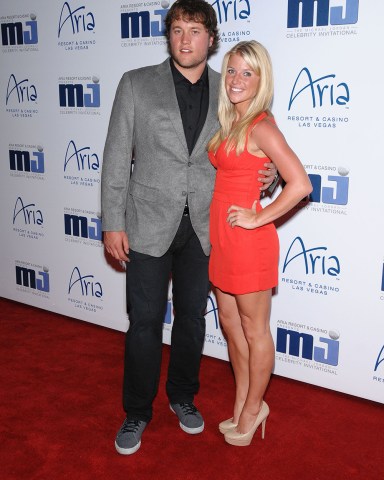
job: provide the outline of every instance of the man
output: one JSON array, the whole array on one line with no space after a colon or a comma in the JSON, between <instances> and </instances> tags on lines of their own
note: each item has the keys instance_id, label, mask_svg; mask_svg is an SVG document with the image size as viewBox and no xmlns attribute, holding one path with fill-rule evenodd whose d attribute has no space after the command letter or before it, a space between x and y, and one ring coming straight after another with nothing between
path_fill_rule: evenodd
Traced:
<instances>
[{"instance_id":1,"label":"man","mask_svg":"<svg viewBox=\"0 0 384 480\"><path fill-rule=\"evenodd\" d=\"M209 287L208 274L209 242L208 219L215 172L207 158L206 145L217 129L217 98L220 76L207 65L207 58L218 46L217 20L213 7L203 0L177 0L170 9L165 21L170 57L159 65L142 68L124 73L117 89L105 147L102 176L102 217L105 249L116 259L127 262L127 302L130 324L126 337L123 401L126 418L116 437L115 445L119 454L132 454L140 448L142 434L152 416L152 404L158 389L161 361L163 320L166 310L169 280L172 275L174 316L169 367L166 388L171 410L177 415L180 427L189 434L201 433L204 428L203 417L192 402L199 388L199 368L205 333L205 312ZM133 154L135 167L130 177Z\"/></svg>"}]
</instances>

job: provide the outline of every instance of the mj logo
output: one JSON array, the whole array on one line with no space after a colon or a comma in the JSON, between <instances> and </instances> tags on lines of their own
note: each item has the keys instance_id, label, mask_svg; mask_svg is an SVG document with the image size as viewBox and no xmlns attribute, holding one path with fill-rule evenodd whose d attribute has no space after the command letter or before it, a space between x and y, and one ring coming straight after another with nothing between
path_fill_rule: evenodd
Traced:
<instances>
[{"instance_id":1,"label":"mj logo","mask_svg":"<svg viewBox=\"0 0 384 480\"><path fill-rule=\"evenodd\" d=\"M358 14L359 0L346 0L343 2L344 6L334 6L330 7L330 0L288 0L288 13L287 28L307 27L312 27L316 23L316 26L341 25L356 24L358 20ZM315 2L317 7L316 12L316 22L315 20ZM301 13L301 23L300 20L300 11Z\"/></svg>"},{"instance_id":2,"label":"mj logo","mask_svg":"<svg viewBox=\"0 0 384 480\"><path fill-rule=\"evenodd\" d=\"M30 152L26 150L25 151L19 150L9 150L9 154L10 170L15 171L20 171L38 173L44 173L44 153L42 147L37 147L38 151Z\"/></svg>"},{"instance_id":3,"label":"mj logo","mask_svg":"<svg viewBox=\"0 0 384 480\"><path fill-rule=\"evenodd\" d=\"M24 25L22 22L6 23L1 23L1 29L2 45L5 46L25 45L38 44L38 33L37 26L36 15L32 14L30 16L31 21L26 21Z\"/></svg>"},{"instance_id":4,"label":"mj logo","mask_svg":"<svg viewBox=\"0 0 384 480\"><path fill-rule=\"evenodd\" d=\"M276 351L284 354L288 351L289 355L300 357L310 360L314 360L321 363L333 366L338 366L339 350L339 341L335 339L320 337L319 341L322 346L314 346L314 338L311 334L302 333L278 327L277 330Z\"/></svg>"},{"instance_id":5,"label":"mj logo","mask_svg":"<svg viewBox=\"0 0 384 480\"><path fill-rule=\"evenodd\" d=\"M323 186L322 184L323 180L320 174L308 174L313 187L313 190L309 197L311 202L322 202L326 204L339 205L347 205L348 201L349 178L345 176L328 175L327 179L331 186Z\"/></svg>"},{"instance_id":6,"label":"mj logo","mask_svg":"<svg viewBox=\"0 0 384 480\"><path fill-rule=\"evenodd\" d=\"M80 83L76 84L59 84L59 95L60 107L86 107L95 108L100 107L100 87L98 78L94 77L93 79L93 83L88 83L84 85Z\"/></svg>"},{"instance_id":7,"label":"mj logo","mask_svg":"<svg viewBox=\"0 0 384 480\"><path fill-rule=\"evenodd\" d=\"M49 275L48 270L44 267L43 271L37 271L37 272L33 269L25 268L27 267L16 266L16 284L22 286L41 291L49 292Z\"/></svg>"},{"instance_id":8,"label":"mj logo","mask_svg":"<svg viewBox=\"0 0 384 480\"><path fill-rule=\"evenodd\" d=\"M165 8L156 10L153 12L155 16L160 17L154 20L151 20L151 14L149 11L129 12L121 13L121 39L147 37L153 37L164 36L165 32L164 23L166 15L168 11L167 7L169 3L164 1Z\"/></svg>"}]
</instances>

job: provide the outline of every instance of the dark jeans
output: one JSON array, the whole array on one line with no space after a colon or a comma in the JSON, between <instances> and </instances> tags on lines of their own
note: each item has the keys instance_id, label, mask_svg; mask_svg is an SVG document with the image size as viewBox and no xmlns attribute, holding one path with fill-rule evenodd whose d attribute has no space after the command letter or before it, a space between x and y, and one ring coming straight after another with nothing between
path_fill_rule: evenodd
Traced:
<instances>
[{"instance_id":1,"label":"dark jeans","mask_svg":"<svg viewBox=\"0 0 384 480\"><path fill-rule=\"evenodd\" d=\"M127 265L127 302L130 324L126 337L123 392L123 405L129 419L149 421L152 416L152 404L158 390L161 362L163 323L167 305L169 281L172 275L174 316L166 390L170 403L192 402L199 388L199 369L205 334L205 313L209 288L208 273L208 260L192 227L189 216L183 216L175 237L168 251L162 257L155 257L130 250L129 256L130 261Z\"/></svg>"}]
</instances>

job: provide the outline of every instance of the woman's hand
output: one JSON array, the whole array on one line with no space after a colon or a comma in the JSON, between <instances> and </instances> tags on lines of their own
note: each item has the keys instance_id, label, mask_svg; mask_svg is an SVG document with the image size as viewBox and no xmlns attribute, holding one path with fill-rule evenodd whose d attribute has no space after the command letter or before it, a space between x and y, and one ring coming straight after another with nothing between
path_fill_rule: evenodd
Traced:
<instances>
[{"instance_id":1,"label":"woman's hand","mask_svg":"<svg viewBox=\"0 0 384 480\"><path fill-rule=\"evenodd\" d=\"M253 229L257 228L257 214L256 210L257 200L255 200L252 205L251 209L244 208L236 205L231 205L228 210L228 216L226 221L229 223L232 228L236 226L241 227L247 229Z\"/></svg>"}]
</instances>

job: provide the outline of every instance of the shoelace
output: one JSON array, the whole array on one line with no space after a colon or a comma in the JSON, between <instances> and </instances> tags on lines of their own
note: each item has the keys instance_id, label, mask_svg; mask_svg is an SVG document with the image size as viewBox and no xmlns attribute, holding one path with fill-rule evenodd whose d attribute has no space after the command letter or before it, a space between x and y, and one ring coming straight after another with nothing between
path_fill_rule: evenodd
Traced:
<instances>
[{"instance_id":1,"label":"shoelace","mask_svg":"<svg viewBox=\"0 0 384 480\"><path fill-rule=\"evenodd\" d=\"M181 403L180 406L183 411L184 414L187 415L196 415L197 413L197 408L191 403Z\"/></svg>"},{"instance_id":2,"label":"shoelace","mask_svg":"<svg viewBox=\"0 0 384 480\"><path fill-rule=\"evenodd\" d=\"M139 428L140 422L139 420L128 420L126 419L122 427L122 433L127 433L129 432L136 433Z\"/></svg>"}]
</instances>

